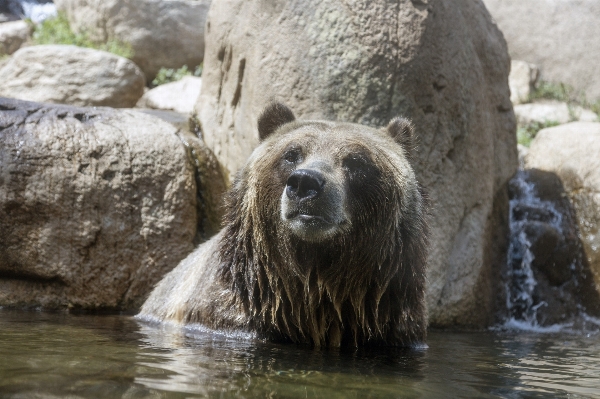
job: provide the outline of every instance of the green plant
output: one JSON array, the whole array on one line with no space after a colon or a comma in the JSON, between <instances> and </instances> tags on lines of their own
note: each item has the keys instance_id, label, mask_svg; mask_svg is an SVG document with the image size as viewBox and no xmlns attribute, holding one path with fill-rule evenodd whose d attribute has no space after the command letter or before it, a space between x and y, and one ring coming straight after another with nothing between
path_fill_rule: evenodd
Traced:
<instances>
[{"instance_id":1,"label":"green plant","mask_svg":"<svg viewBox=\"0 0 600 399\"><path fill-rule=\"evenodd\" d=\"M110 40L105 43L100 43L92 41L86 33L76 33L71 30L69 22L64 13L59 13L56 17L47 19L38 25L34 26L33 41L36 44L58 44L73 45L77 46L97 49L107 51L126 58L132 58L134 53L130 45L116 40Z\"/></svg>"},{"instance_id":2,"label":"green plant","mask_svg":"<svg viewBox=\"0 0 600 399\"><path fill-rule=\"evenodd\" d=\"M170 68L161 68L158 72L155 78L152 82L152 86L155 87L163 84L172 82L177 81L181 79L185 76L201 76L202 72L203 65L201 64L194 69L193 73L188 69L187 64L178 69Z\"/></svg>"},{"instance_id":3,"label":"green plant","mask_svg":"<svg viewBox=\"0 0 600 399\"><path fill-rule=\"evenodd\" d=\"M522 126L518 126L517 131L517 139L519 144L529 147L532 141L535 137L539 131L545 128L551 127L559 125L559 123L555 121L549 121L545 122L531 122Z\"/></svg>"},{"instance_id":4,"label":"green plant","mask_svg":"<svg viewBox=\"0 0 600 399\"><path fill-rule=\"evenodd\" d=\"M598 115L598 116L600 120L600 100L598 100L594 102L588 102L587 104L588 108Z\"/></svg>"},{"instance_id":5,"label":"green plant","mask_svg":"<svg viewBox=\"0 0 600 399\"><path fill-rule=\"evenodd\" d=\"M545 81L540 81L537 87L532 92L529 97L529 102L537 100L554 100L567 103L571 120L576 120L577 118L576 108L580 107L591 110L600 117L600 100L593 102L587 100L585 94L581 94L577 95L572 87L563 83L556 83Z\"/></svg>"},{"instance_id":6,"label":"green plant","mask_svg":"<svg viewBox=\"0 0 600 399\"><path fill-rule=\"evenodd\" d=\"M571 102L575 100L575 98L573 93L574 91L572 87L563 83L556 83L545 81L540 81L535 89L531 93L529 99L531 101L542 99L562 101L563 102Z\"/></svg>"}]
</instances>

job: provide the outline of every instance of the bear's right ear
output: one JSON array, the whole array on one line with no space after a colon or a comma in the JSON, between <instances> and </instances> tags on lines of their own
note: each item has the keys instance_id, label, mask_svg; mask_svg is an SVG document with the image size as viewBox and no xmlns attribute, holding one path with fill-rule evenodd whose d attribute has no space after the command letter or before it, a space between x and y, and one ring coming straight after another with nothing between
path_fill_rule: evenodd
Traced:
<instances>
[{"instance_id":1,"label":"bear's right ear","mask_svg":"<svg viewBox=\"0 0 600 399\"><path fill-rule=\"evenodd\" d=\"M416 145L414 131L414 127L410 120L402 117L396 117L390 121L387 127L387 132L397 143L401 145L410 161L412 161L416 151Z\"/></svg>"},{"instance_id":2,"label":"bear's right ear","mask_svg":"<svg viewBox=\"0 0 600 399\"><path fill-rule=\"evenodd\" d=\"M277 128L295 120L295 117L292 111L286 106L280 103L274 102L267 106L263 111L258 119L258 129L260 142L262 141L272 134Z\"/></svg>"}]
</instances>

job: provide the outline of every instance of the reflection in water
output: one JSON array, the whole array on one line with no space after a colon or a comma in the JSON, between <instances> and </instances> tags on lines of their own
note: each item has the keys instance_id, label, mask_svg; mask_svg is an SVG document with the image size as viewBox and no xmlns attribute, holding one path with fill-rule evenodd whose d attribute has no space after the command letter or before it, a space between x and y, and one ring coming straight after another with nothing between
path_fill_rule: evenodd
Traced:
<instances>
[{"instance_id":1,"label":"reflection in water","mask_svg":"<svg viewBox=\"0 0 600 399\"><path fill-rule=\"evenodd\" d=\"M428 350L414 351L385 348L344 351L334 350L318 350L292 345L281 345L196 331L184 333L178 329L144 325L127 316L96 316L7 311L0 310L0 398L183 398L212 397L383 398L485 398L500 397L511 398L600 397L600 335L544 334L493 332L465 333L431 332Z\"/></svg>"},{"instance_id":2,"label":"reflection in water","mask_svg":"<svg viewBox=\"0 0 600 399\"><path fill-rule=\"evenodd\" d=\"M259 341L230 338L199 332L184 335L175 330L164 329L142 325L140 331L146 336L142 341L150 348L162 348L166 351L161 359L153 363L145 363L146 366L169 370L173 373L162 380L154 378L136 378L136 382L155 389L173 389L180 392L197 393L208 396L222 392L227 392L232 395L248 397L263 397L267 396L343 398L347 397L392 396L400 391L407 397L419 397L411 386L422 378L420 371L424 352L389 348L364 349L359 351L315 350L305 347L267 343Z\"/></svg>"}]
</instances>

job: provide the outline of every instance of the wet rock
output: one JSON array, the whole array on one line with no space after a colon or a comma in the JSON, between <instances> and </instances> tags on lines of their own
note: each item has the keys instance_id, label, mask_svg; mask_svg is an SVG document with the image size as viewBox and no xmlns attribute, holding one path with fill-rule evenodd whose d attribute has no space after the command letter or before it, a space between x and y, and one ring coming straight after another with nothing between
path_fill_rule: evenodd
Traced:
<instances>
[{"instance_id":1,"label":"wet rock","mask_svg":"<svg viewBox=\"0 0 600 399\"><path fill-rule=\"evenodd\" d=\"M215 178L219 173L210 159L210 153L194 135L180 131L174 126L155 117L134 111L123 111L106 108L82 108L34 103L2 98L0 102L0 306L40 306L48 308L129 309L138 307L157 281L192 250L194 246L211 231L219 230L219 222L205 212L218 207L211 199L223 193L210 193L218 184Z\"/></svg>"},{"instance_id":2,"label":"wet rock","mask_svg":"<svg viewBox=\"0 0 600 399\"><path fill-rule=\"evenodd\" d=\"M587 260L593 273L597 288L600 292L600 123L594 123L574 122L540 131L532 143L529 154L526 158L526 165L531 168L536 168L555 173L560 178L575 209L579 228Z\"/></svg>"},{"instance_id":3,"label":"wet rock","mask_svg":"<svg viewBox=\"0 0 600 399\"><path fill-rule=\"evenodd\" d=\"M28 23L24 21L15 21L11 22L0 23L0 56L13 54L15 52L28 40L31 34L31 29Z\"/></svg>"},{"instance_id":4,"label":"wet rock","mask_svg":"<svg viewBox=\"0 0 600 399\"><path fill-rule=\"evenodd\" d=\"M82 0L55 0L58 9L65 12L72 28L77 32L85 32L94 40L105 42L110 39L116 39L131 45L134 52L133 60L144 72L148 80L152 80L161 67L176 68L186 65L192 69L202 62L204 53L204 31L210 0L141 0L133 2L125 0L92 1Z\"/></svg>"},{"instance_id":5,"label":"wet rock","mask_svg":"<svg viewBox=\"0 0 600 399\"><path fill-rule=\"evenodd\" d=\"M129 60L104 51L65 45L41 45L23 48L16 52L0 71L0 96L10 97L25 100L85 106L133 107L143 93L145 82L144 75L136 65Z\"/></svg>"},{"instance_id":6,"label":"wet rock","mask_svg":"<svg viewBox=\"0 0 600 399\"><path fill-rule=\"evenodd\" d=\"M198 77L187 76L178 81L165 84L159 86L146 92L138 102L137 107L158 109L165 110L170 110L184 114L192 114L195 104L199 95L202 83L202 79Z\"/></svg>"},{"instance_id":7,"label":"wet rock","mask_svg":"<svg viewBox=\"0 0 600 399\"><path fill-rule=\"evenodd\" d=\"M532 266L543 272L549 280L552 285L559 286L568 280L572 274L569 266L575 259L577 253L566 251L557 251L557 249L565 238L557 228L548 223L538 222L532 222L527 224L524 231L530 239L531 245L530 250L535 256L532 263Z\"/></svg>"},{"instance_id":8,"label":"wet rock","mask_svg":"<svg viewBox=\"0 0 600 399\"><path fill-rule=\"evenodd\" d=\"M303 119L324 119L356 122L374 126L385 126L394 116L403 115L413 119L420 144L420 152L415 165L419 179L427 189L433 201L432 234L427 296L431 323L438 326L461 325L481 326L491 323L498 279L494 277L505 263L508 203L506 184L517 168L515 122L507 83L510 63L503 37L480 1L416 2L357 1L349 8L335 1L312 2L307 0L267 3L256 0L215 0L211 5L206 33L206 50L203 73L203 87L196 107L205 140L231 177L237 171L258 143L256 124L259 113L270 100L285 102Z\"/></svg>"},{"instance_id":9,"label":"wet rock","mask_svg":"<svg viewBox=\"0 0 600 399\"><path fill-rule=\"evenodd\" d=\"M511 95L511 102L515 105L528 102L531 93L539 77L539 69L538 67L525 61L513 60L511 62L511 69L509 77L509 84Z\"/></svg>"},{"instance_id":10,"label":"wet rock","mask_svg":"<svg viewBox=\"0 0 600 399\"><path fill-rule=\"evenodd\" d=\"M483 1L506 38L511 59L521 60L538 65L542 71L544 79L558 83L565 83L573 87L581 94L585 94L591 99L600 99L600 81L597 77L597 70L600 63L600 25L597 20L600 13L600 2L594 0L560 1L487 0Z\"/></svg>"}]
</instances>

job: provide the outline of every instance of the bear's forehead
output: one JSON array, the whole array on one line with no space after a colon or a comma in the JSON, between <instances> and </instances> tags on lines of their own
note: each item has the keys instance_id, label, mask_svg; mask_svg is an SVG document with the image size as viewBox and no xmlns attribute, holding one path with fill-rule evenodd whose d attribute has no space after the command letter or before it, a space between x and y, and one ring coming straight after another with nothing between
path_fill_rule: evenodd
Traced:
<instances>
[{"instance_id":1,"label":"bear's forehead","mask_svg":"<svg viewBox=\"0 0 600 399\"><path fill-rule=\"evenodd\" d=\"M360 125L346 123L324 122L309 122L301 125L291 130L286 132L279 137L278 143L280 148L285 148L296 145L306 147L314 151L322 150L327 151L337 150L358 151L362 149L367 150L375 150L379 147L389 145L389 140L384 137L380 131Z\"/></svg>"}]
</instances>

